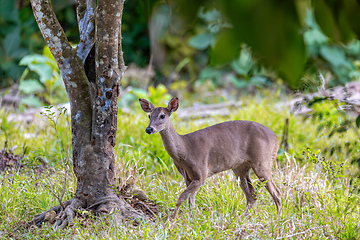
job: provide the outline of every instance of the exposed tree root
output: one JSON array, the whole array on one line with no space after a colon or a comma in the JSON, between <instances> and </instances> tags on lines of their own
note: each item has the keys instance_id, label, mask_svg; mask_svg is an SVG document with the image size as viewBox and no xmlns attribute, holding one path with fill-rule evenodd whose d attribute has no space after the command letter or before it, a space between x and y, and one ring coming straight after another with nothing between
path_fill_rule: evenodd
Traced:
<instances>
[{"instance_id":1,"label":"exposed tree root","mask_svg":"<svg viewBox=\"0 0 360 240\"><path fill-rule=\"evenodd\" d=\"M75 213L76 215L76 210L81 209L82 203L79 199L75 198L73 198L71 203L62 211L57 215L55 224L53 225L56 227L60 227L58 228L63 229L66 227L74 221Z\"/></svg>"},{"instance_id":2,"label":"exposed tree root","mask_svg":"<svg viewBox=\"0 0 360 240\"><path fill-rule=\"evenodd\" d=\"M63 211L63 206L59 205L54 207L53 207L47 211L35 216L34 217L31 221L26 222L24 226L25 228L29 228L32 226L41 226L43 222L51 222L54 220L53 213L54 212L55 212L55 216L59 214ZM70 201L67 201L63 204L65 208L71 204L72 200L68 200Z\"/></svg>"},{"instance_id":3,"label":"exposed tree root","mask_svg":"<svg viewBox=\"0 0 360 240\"><path fill-rule=\"evenodd\" d=\"M61 205L56 206L52 208L47 211L35 216L32 220L25 223L23 227L28 228L35 226L40 227L43 223L47 222L58 228L63 229L67 227L72 225L79 211L79 210L83 210L90 211L96 214L101 216L108 215L113 215L115 220L121 222L124 220L132 221L136 224L140 224L140 221L148 220L149 218L144 212L140 210L136 210L128 203L124 199L120 197L110 196L100 200L96 203L86 207L86 203L77 198L74 198L68 201ZM152 215L154 214L150 209Z\"/></svg>"},{"instance_id":4,"label":"exposed tree root","mask_svg":"<svg viewBox=\"0 0 360 240\"><path fill-rule=\"evenodd\" d=\"M86 218L87 214L81 214L81 210L93 213L94 215L101 216L106 216L111 215L113 220L120 224L125 220L137 225L142 221L152 220L156 219L160 209L155 203L145 197L146 198L141 197L142 195L146 196L144 193L139 195L140 189L133 194L124 194L117 196L116 195L108 196L89 206L86 206L86 203L77 198L74 198L60 205L54 207L36 216L30 221L27 222L22 226L27 229L35 226L37 227L41 227L43 223L48 223L55 227L62 229L72 225L75 219L82 219Z\"/></svg>"}]
</instances>

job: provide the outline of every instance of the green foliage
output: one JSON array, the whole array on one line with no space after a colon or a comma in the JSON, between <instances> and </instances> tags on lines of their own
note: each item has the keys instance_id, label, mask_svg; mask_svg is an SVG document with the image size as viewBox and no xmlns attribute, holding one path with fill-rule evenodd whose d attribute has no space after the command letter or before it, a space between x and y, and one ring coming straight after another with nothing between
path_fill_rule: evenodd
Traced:
<instances>
[{"instance_id":1,"label":"green foliage","mask_svg":"<svg viewBox=\"0 0 360 240\"><path fill-rule=\"evenodd\" d=\"M2 6L0 12L0 80L0 88L8 86L13 81L17 80L21 75L24 69L24 67L17 65L22 57L34 50L38 50L44 43L39 33L36 37L38 29L32 14L31 8L24 8L19 10L15 6L15 1L2 1Z\"/></svg>"},{"instance_id":2,"label":"green foliage","mask_svg":"<svg viewBox=\"0 0 360 240\"><path fill-rule=\"evenodd\" d=\"M204 8L199 9L198 17L206 23L207 27L206 32L201 32L189 39L188 44L198 50L208 50L210 53L210 65L203 68L200 72L197 80L203 83L204 81L211 80L216 87L225 87L230 84L233 87L240 89L250 86L255 86L260 88L266 86L271 78L273 77L271 73L265 70L254 58L249 47L244 44L231 50L231 54L224 56L224 48L216 49L216 43L221 37L222 31L228 31L232 26L223 19L220 12L212 8L208 9ZM228 82L223 80L228 76ZM238 52L238 57L235 56ZM222 46L226 45L225 42Z\"/></svg>"},{"instance_id":3,"label":"green foliage","mask_svg":"<svg viewBox=\"0 0 360 240\"><path fill-rule=\"evenodd\" d=\"M300 76L303 70L303 65L305 62L305 48L302 37L298 31L302 26L297 16L297 10L294 1L266 1L265 6L263 1L252 1L251 4L242 2L227 4L223 2L222 7L234 26L233 37L238 40L243 41L253 48L252 50L263 57L259 60L267 66L271 66L279 69L280 73L284 78L292 87L296 87ZM258 24L259 20L267 24ZM246 22L249 24L242 24Z\"/></svg>"},{"instance_id":4,"label":"green foliage","mask_svg":"<svg viewBox=\"0 0 360 240\"><path fill-rule=\"evenodd\" d=\"M198 52L190 52L170 29L168 34L164 34L167 43L171 46L175 46L174 51L181 51L189 54L175 67L175 72L181 74L181 78L193 79L194 70L199 72L196 78L201 83L209 80L213 82L214 87L219 87L243 89L252 86L259 88L266 86L278 79L279 76L286 81L291 81L286 76L292 73L292 87L299 83L295 78L296 73L304 74L305 86L308 79L314 79L319 72L329 72L333 75L329 86L346 83L351 80L356 80L360 75L356 60L360 52L360 41L353 41L347 45L337 44L330 41L317 24L313 16L312 10L306 5L297 6L301 14L301 27L297 26L302 32L301 38L306 49L299 49L295 51L307 52L306 57L299 58L298 52L291 53L297 57L289 56L291 60L286 59L282 54L291 54L286 52L278 53L269 53L273 57L287 63L280 62L267 64L263 54L254 49L253 43L246 45L241 43L246 41L237 39L233 36L237 29L230 22L228 17L222 8L216 5L222 12L212 7L200 7L197 14L198 20L194 27L193 37L188 38L187 44ZM280 64L296 64L297 69L294 73L293 68L287 68L288 73L282 72ZM176 60L181 59L181 53L170 55L176 59L168 58L170 62L164 67L169 68L168 64L176 65ZM265 32L261 29L261 34L272 34L272 39L280 36L285 29L273 32ZM266 43L262 48L271 48L272 51L282 46ZM273 66L279 64L274 69L280 69L280 75L263 66ZM164 15L170 15L168 21L176 17L165 11ZM263 37L257 37L258 44L262 41ZM197 59L197 65L190 59ZM184 70L192 74L187 75ZM290 48L296 48L293 44ZM286 47L280 51L286 51ZM262 26L268 27L267 23Z\"/></svg>"},{"instance_id":5,"label":"green foliage","mask_svg":"<svg viewBox=\"0 0 360 240\"><path fill-rule=\"evenodd\" d=\"M311 76L308 78L315 78L319 71L324 72L330 71L333 75L333 76L329 85L334 86L340 84L344 84L351 80L357 80L360 75L360 72L355 62L360 52L360 40L355 40L346 45L332 43L319 27L314 18L312 10L307 10L305 21L306 27L304 34L304 39L309 57L305 74Z\"/></svg>"},{"instance_id":6,"label":"green foliage","mask_svg":"<svg viewBox=\"0 0 360 240\"><path fill-rule=\"evenodd\" d=\"M200 50L204 50L208 48L210 46L211 40L212 35L209 33L203 33L199 34L194 36L195 37L190 38L188 42L190 46L196 49Z\"/></svg>"},{"instance_id":7,"label":"green foliage","mask_svg":"<svg viewBox=\"0 0 360 240\"><path fill-rule=\"evenodd\" d=\"M235 76L231 76L230 80L236 88L243 88L252 85L260 88L266 86L269 82L270 76L269 72L267 72L255 61L252 58L251 52L249 48L243 47L240 52L239 58L232 61L231 64L231 68L236 74Z\"/></svg>"},{"instance_id":8,"label":"green foliage","mask_svg":"<svg viewBox=\"0 0 360 240\"><path fill-rule=\"evenodd\" d=\"M64 151L65 147L65 143L61 140L61 135L59 134L64 134L59 128L60 118L65 118L67 123L67 127L71 125L69 116L67 113L67 108L65 107L60 107L56 109L55 110L53 105L44 107L45 111L46 112L40 112L40 114L46 117L48 122L52 128L53 128L55 133L58 146L58 149L62 163L62 164L65 169L65 157L68 162L70 159L70 147L69 145L70 141L70 137L68 137L66 146L68 151Z\"/></svg>"},{"instance_id":9,"label":"green foliage","mask_svg":"<svg viewBox=\"0 0 360 240\"><path fill-rule=\"evenodd\" d=\"M307 148L307 152L304 151L303 153L306 157L308 162L312 162L316 164L321 167L326 175L329 179L329 180L335 184L342 178L346 176L343 175L344 171L344 162L340 161L341 160L331 159L329 160L324 157L321 157L320 152L320 151L315 152L317 153L312 153L310 148Z\"/></svg>"},{"instance_id":10,"label":"green foliage","mask_svg":"<svg viewBox=\"0 0 360 240\"><path fill-rule=\"evenodd\" d=\"M356 10L359 4L354 1L316 1L312 4L302 1L290 1L285 3L277 0L269 1L264 5L263 1L241 2L216 1L211 4L207 1L177 1L180 10L186 19L192 19L196 14L207 26L205 31L201 28L195 29L195 35L189 39L189 45L199 50L208 50L211 66L227 64L235 58L243 42L255 53L261 66L276 70L279 76L293 88L298 88L301 76L305 75L304 80L311 78L320 71L325 72L330 71L334 76L330 85L343 84L351 80L358 79L360 72L354 61L359 57L359 42L355 41L353 32L357 32L358 28L349 19L357 20ZM256 75L254 83L259 86L264 86L264 79L274 79L278 76L263 74L260 79ZM232 78L232 82L239 83L234 85L240 88L250 83L249 79ZM317 19L321 28L317 24L313 16L313 8ZM336 37L336 43L330 41ZM340 41L347 43L345 47ZM199 11L194 15L195 9ZM188 11L189 7L193 11Z\"/></svg>"},{"instance_id":11,"label":"green foliage","mask_svg":"<svg viewBox=\"0 0 360 240\"><path fill-rule=\"evenodd\" d=\"M320 120L317 126L317 132L322 133L327 136L330 140L336 138L342 138L348 135L356 136L356 138L354 139L339 143L332 143L331 145L323 147L322 152L323 154L327 154L331 157L337 152L344 152L345 156L350 156L359 150L358 142L359 140L358 127L359 117L354 119L341 107L345 105L337 100L326 97L315 97L312 99L307 99L307 106L312 108L311 116L310 117L314 123L318 120ZM360 165L360 161L358 156L353 156L351 163Z\"/></svg>"},{"instance_id":12,"label":"green foliage","mask_svg":"<svg viewBox=\"0 0 360 240\"><path fill-rule=\"evenodd\" d=\"M138 67L143 67L147 66L150 58L150 48L148 32L148 21L150 17L152 6L156 1L149 1L139 2L129 1L124 4L124 9L122 21L122 44L125 51L124 58L125 64L135 63Z\"/></svg>"},{"instance_id":13,"label":"green foliage","mask_svg":"<svg viewBox=\"0 0 360 240\"><path fill-rule=\"evenodd\" d=\"M274 0L265 2L261 1L214 1L212 5L221 10L221 13L227 18L229 23L227 28L220 30L214 44L211 52L213 64L222 64L232 60L236 55L241 43L245 43L250 46L254 52L260 55L259 61L266 66L276 68L288 83L293 87L297 86L302 72L305 61L305 46L299 30L301 29L301 23L298 17L297 7L294 1L281 1ZM185 1L186 3L178 1L183 14L190 15L194 13L194 9L199 9L200 4L206 4L206 1ZM184 5L188 5L186 9L192 8L193 11L185 11Z\"/></svg>"},{"instance_id":14,"label":"green foliage","mask_svg":"<svg viewBox=\"0 0 360 240\"><path fill-rule=\"evenodd\" d=\"M0 12L0 88L9 86L14 82L18 81L25 68L19 64L20 60L26 55L33 53L40 53L45 45L45 43L34 18L32 10L29 1L22 1L18 2L11 0L3 0ZM79 38L77 23L74 7L74 3L70 1L54 0L52 3L57 17L70 41L74 41L77 42Z\"/></svg>"},{"instance_id":15,"label":"green foliage","mask_svg":"<svg viewBox=\"0 0 360 240\"><path fill-rule=\"evenodd\" d=\"M24 72L22 76L21 80L19 84L19 89L26 97L22 99L22 103L28 106L35 107L43 106L45 104L51 104L62 103L67 101L67 96L60 73L57 65L55 61L48 48L49 47L45 47L42 55L36 54L28 55L22 58L19 64L27 67Z\"/></svg>"},{"instance_id":16,"label":"green foliage","mask_svg":"<svg viewBox=\"0 0 360 240\"><path fill-rule=\"evenodd\" d=\"M333 199L333 203L326 205L326 210L332 215L336 217L342 226L346 226L347 230L346 232L337 231L341 229L339 226L332 226L333 230L338 232L338 238L356 238L357 234L353 232L359 227L350 226L352 220L348 221L347 216L352 214L351 213L356 209L356 205L360 202L359 192L360 193L359 183L360 183L359 178L351 178L349 182L348 176L345 176L347 170L345 170L346 164L343 159L334 159L336 158L328 159L322 157L319 151L316 153L312 153L310 149L307 149L307 152L304 152L308 160L316 164L316 167L320 167L324 172L327 178L328 186L330 187L327 192ZM320 200L324 205L326 200L320 197Z\"/></svg>"},{"instance_id":17,"label":"green foliage","mask_svg":"<svg viewBox=\"0 0 360 240\"><path fill-rule=\"evenodd\" d=\"M360 28L354 23L360 21L360 19L357 13L360 9L360 3L354 0L346 1L316 0L318 1L314 1L315 16L317 21L327 36L334 40L338 42L348 42L354 39L354 36L360 37Z\"/></svg>"},{"instance_id":18,"label":"green foliage","mask_svg":"<svg viewBox=\"0 0 360 240\"><path fill-rule=\"evenodd\" d=\"M360 41L352 41L358 34L359 28L355 23L357 19L356 11L359 7L357 1L332 1L324 0L311 2L301 1L291 1L284 3L278 0L267 1L265 5L262 1L243 2L213 1L176 1L170 4L154 0L139 3L131 2L126 3L122 22L124 56L126 64L134 63L141 67L147 66L150 60L157 70L155 84L163 83L168 86L175 81L187 81L191 90L196 80L207 81L203 77L209 70L217 74L214 86L227 88L250 89L264 87L280 78L293 87L299 87L300 77L306 82L319 72L325 73L330 72L333 76L329 86L343 84L360 76L360 65L357 60L360 50ZM0 15L0 70L1 86L7 86L19 79L24 67L18 65L21 58L31 52L40 52L44 43L34 20L29 3L17 10L13 1L5 0ZM78 39L78 31L73 3L54 0L53 4L58 18L70 40L76 43ZM246 73L233 63L240 60L244 51L245 42L247 50L251 52L251 60L241 66L251 70ZM149 29L155 38L151 40L159 45L152 49L153 58L150 57ZM30 90L41 91L40 86L33 81L27 84ZM34 105L41 105L34 96L29 96L27 100ZM339 44L339 40L347 45ZM150 20L154 21L152 26Z\"/></svg>"},{"instance_id":19,"label":"green foliage","mask_svg":"<svg viewBox=\"0 0 360 240\"><path fill-rule=\"evenodd\" d=\"M211 80L212 83L216 86L221 86L223 77L226 72L224 69L218 69L210 67L204 67L199 74L199 78L198 81L202 84L207 80Z\"/></svg>"},{"instance_id":20,"label":"green foliage","mask_svg":"<svg viewBox=\"0 0 360 240\"><path fill-rule=\"evenodd\" d=\"M356 121L355 122L357 127L360 128L360 114L356 119Z\"/></svg>"},{"instance_id":21,"label":"green foliage","mask_svg":"<svg viewBox=\"0 0 360 240\"><path fill-rule=\"evenodd\" d=\"M150 86L149 85L148 92L142 89L138 88L133 88L125 95L119 99L118 104L119 107L131 108L135 107L132 105L136 104L135 108L139 107L138 103L138 99L143 98L147 99L148 100L155 105L159 105L163 104L172 98L167 89L164 85L160 84L156 87Z\"/></svg>"},{"instance_id":22,"label":"green foliage","mask_svg":"<svg viewBox=\"0 0 360 240\"><path fill-rule=\"evenodd\" d=\"M5 146L0 146L2 148L6 149L7 147L7 143L10 137L13 136L15 130L11 125L7 119L11 112L5 113L5 109L0 109L0 117L1 122L0 127L0 132L4 137L3 141L4 145Z\"/></svg>"}]
</instances>

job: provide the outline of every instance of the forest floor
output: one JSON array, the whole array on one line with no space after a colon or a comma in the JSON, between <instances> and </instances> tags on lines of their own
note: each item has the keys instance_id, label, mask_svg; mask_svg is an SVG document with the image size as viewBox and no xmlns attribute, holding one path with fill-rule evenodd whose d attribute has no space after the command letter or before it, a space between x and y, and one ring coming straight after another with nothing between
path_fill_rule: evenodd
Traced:
<instances>
[{"instance_id":1,"label":"forest floor","mask_svg":"<svg viewBox=\"0 0 360 240\"><path fill-rule=\"evenodd\" d=\"M253 184L257 193L257 201L248 217L241 217L246 205L245 197L230 170L209 178L196 195L196 208L190 212L187 202L181 207L178 218L173 222L168 221L168 217L175 207L176 199L185 188L185 183L164 148L159 134L149 136L144 132L149 120L139 109L132 112L119 111L117 139L115 149L117 178L115 188L130 204L151 216L148 220L137 225L127 221L120 223L113 220L111 216L101 217L87 211L80 211L73 225L63 230L52 227L50 222L38 227L24 228L20 227L35 215L45 211L62 201L70 200L75 193L76 181L72 171L69 115L61 115L50 121L45 108L43 115L37 115L33 120L24 122L18 119L9 120L9 115L14 113L0 110L0 175L0 239L260 239L360 239L360 226L359 155L360 147L355 125L355 119L346 115L334 105L333 100L323 99L312 106L312 111L306 115L294 115L290 106L284 106L284 102L291 101L269 93L265 93L252 97L245 97L234 103L226 103L216 110L210 110L209 114L190 116L185 114L188 109L172 116L173 124L181 135L225 120L250 120L258 122L270 128L278 135L281 145L273 170L274 181L281 191L283 211L281 217L277 217L275 204L261 182L252 174Z\"/></svg>"}]
</instances>

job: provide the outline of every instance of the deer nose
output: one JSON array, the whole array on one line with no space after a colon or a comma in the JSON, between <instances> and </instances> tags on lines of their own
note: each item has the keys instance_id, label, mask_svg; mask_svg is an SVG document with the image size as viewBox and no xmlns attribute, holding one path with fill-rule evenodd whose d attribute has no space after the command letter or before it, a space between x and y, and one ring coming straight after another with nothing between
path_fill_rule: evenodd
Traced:
<instances>
[{"instance_id":1,"label":"deer nose","mask_svg":"<svg viewBox=\"0 0 360 240\"><path fill-rule=\"evenodd\" d=\"M147 127L146 129L146 133L150 134L154 132L152 131L154 131L152 127Z\"/></svg>"}]
</instances>

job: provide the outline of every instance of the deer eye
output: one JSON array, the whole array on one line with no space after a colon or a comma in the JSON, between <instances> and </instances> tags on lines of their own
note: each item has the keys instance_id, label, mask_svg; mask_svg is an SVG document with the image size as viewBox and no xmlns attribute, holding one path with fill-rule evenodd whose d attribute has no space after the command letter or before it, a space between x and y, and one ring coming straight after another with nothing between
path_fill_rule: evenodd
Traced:
<instances>
[{"instance_id":1,"label":"deer eye","mask_svg":"<svg viewBox=\"0 0 360 240\"><path fill-rule=\"evenodd\" d=\"M161 117L159 118L164 119L165 117L165 115L163 114L159 116Z\"/></svg>"}]
</instances>

